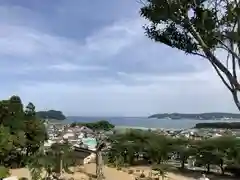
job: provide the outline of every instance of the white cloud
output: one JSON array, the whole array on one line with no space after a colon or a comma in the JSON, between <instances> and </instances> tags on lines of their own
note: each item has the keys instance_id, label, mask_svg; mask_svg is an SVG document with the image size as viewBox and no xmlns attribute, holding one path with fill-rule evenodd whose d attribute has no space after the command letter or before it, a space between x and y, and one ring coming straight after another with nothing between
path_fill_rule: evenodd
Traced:
<instances>
[{"instance_id":1,"label":"white cloud","mask_svg":"<svg viewBox=\"0 0 240 180\"><path fill-rule=\"evenodd\" d=\"M67 71L71 71L69 72L74 71L101 71L106 70L106 67L96 66L81 66L77 64L65 63L61 64L57 64L48 66L47 68L51 70Z\"/></svg>"},{"instance_id":2,"label":"white cloud","mask_svg":"<svg viewBox=\"0 0 240 180\"><path fill-rule=\"evenodd\" d=\"M136 44L139 39L139 38L143 38L143 31L141 28L142 20L141 22L138 18L133 20L127 20L115 23L110 26L108 26L99 31L98 31L94 34L86 39L86 47L90 50L94 51L96 53L114 55L115 55L121 51L121 50L130 46L133 44Z\"/></svg>"},{"instance_id":3,"label":"white cloud","mask_svg":"<svg viewBox=\"0 0 240 180\"><path fill-rule=\"evenodd\" d=\"M115 23L96 32L92 35L87 37L84 41L70 39L51 35L38 31L29 27L16 25L0 24L0 56L14 56L20 60L33 62L36 61L36 64L46 64L55 66L55 69L59 69L63 70L62 66L66 66L73 68L71 62L75 61L78 65L88 67L82 69L89 69L89 63L91 63L115 56L125 48L130 47L135 43L137 43L138 39L143 37L140 25L139 20L132 20L124 22ZM94 67L91 69L95 69L99 70L99 68ZM60 64L56 66L57 62Z\"/></svg>"},{"instance_id":4,"label":"white cloud","mask_svg":"<svg viewBox=\"0 0 240 180\"><path fill-rule=\"evenodd\" d=\"M157 80L147 85L140 84L138 85L127 85L117 82L106 82L99 85L94 84L86 86L80 83L39 83L21 86L19 91L22 97L26 100L31 100L36 103L37 107L41 109L48 107L59 109L63 109L67 114L74 115L109 115L144 116L158 112L189 112L230 111L235 111L236 109L232 101L231 95L228 92L219 81L212 81L206 80L200 81L196 78L194 78L190 81L178 81L177 79L169 81L161 81Z\"/></svg>"}]
</instances>

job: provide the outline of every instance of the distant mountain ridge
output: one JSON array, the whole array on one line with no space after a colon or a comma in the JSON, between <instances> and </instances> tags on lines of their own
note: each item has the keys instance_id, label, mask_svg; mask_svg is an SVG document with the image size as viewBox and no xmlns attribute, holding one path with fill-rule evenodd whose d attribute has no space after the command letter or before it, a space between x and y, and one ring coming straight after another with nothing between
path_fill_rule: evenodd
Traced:
<instances>
[{"instance_id":1,"label":"distant mountain ridge","mask_svg":"<svg viewBox=\"0 0 240 180\"><path fill-rule=\"evenodd\" d=\"M52 110L48 110L50 111L40 111L36 112L37 116L42 119L48 119L61 120L65 120L66 118L64 114L60 111Z\"/></svg>"},{"instance_id":2,"label":"distant mountain ridge","mask_svg":"<svg viewBox=\"0 0 240 180\"><path fill-rule=\"evenodd\" d=\"M240 114L234 113L211 112L209 113L192 113L194 114L188 113L168 113L158 114L154 114L148 117L149 118L167 119L176 119L174 120L181 119L189 119L202 120L206 120L223 119L240 119Z\"/></svg>"}]
</instances>

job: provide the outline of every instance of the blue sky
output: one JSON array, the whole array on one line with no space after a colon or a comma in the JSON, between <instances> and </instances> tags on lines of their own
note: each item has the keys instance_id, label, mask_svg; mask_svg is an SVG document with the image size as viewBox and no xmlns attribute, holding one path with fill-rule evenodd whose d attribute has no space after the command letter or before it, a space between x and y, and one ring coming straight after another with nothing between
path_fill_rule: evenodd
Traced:
<instances>
[{"instance_id":1,"label":"blue sky","mask_svg":"<svg viewBox=\"0 0 240 180\"><path fill-rule=\"evenodd\" d=\"M152 41L145 36L142 27L146 22L139 15L139 3L135 0L106 0L102 1L90 0L0 0L0 79L1 85L0 98L7 98L13 94L19 95L25 103L32 101L36 106L38 110L57 109L62 110L66 115L119 116L146 116L153 113L162 112L194 112L219 111L232 112L236 111L230 95L226 89L221 83L208 62L198 57L187 56L183 53Z\"/></svg>"}]
</instances>

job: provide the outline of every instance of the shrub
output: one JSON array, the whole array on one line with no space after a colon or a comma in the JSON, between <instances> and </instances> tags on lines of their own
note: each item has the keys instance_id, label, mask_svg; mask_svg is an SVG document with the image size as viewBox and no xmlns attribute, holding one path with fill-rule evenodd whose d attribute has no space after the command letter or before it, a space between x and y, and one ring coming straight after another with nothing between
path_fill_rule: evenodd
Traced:
<instances>
[{"instance_id":1,"label":"shrub","mask_svg":"<svg viewBox=\"0 0 240 180\"><path fill-rule=\"evenodd\" d=\"M121 167L117 167L117 170L121 170L122 168Z\"/></svg>"},{"instance_id":2,"label":"shrub","mask_svg":"<svg viewBox=\"0 0 240 180\"><path fill-rule=\"evenodd\" d=\"M140 176L140 178L145 178L145 174L143 173L141 173Z\"/></svg>"},{"instance_id":3,"label":"shrub","mask_svg":"<svg viewBox=\"0 0 240 180\"><path fill-rule=\"evenodd\" d=\"M21 178L18 179L20 180L27 180L29 179L25 177L21 177Z\"/></svg>"},{"instance_id":4,"label":"shrub","mask_svg":"<svg viewBox=\"0 0 240 180\"><path fill-rule=\"evenodd\" d=\"M2 179L8 177L10 174L9 169L3 166L0 166L0 179Z\"/></svg>"},{"instance_id":5,"label":"shrub","mask_svg":"<svg viewBox=\"0 0 240 180\"><path fill-rule=\"evenodd\" d=\"M131 169L129 169L128 172L128 174L133 174L135 172Z\"/></svg>"}]
</instances>

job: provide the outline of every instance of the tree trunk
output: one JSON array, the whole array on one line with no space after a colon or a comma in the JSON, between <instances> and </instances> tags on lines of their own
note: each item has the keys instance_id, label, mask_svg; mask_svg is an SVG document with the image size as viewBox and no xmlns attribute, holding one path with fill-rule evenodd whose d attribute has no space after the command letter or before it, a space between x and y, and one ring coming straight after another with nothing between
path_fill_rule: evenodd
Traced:
<instances>
[{"instance_id":1,"label":"tree trunk","mask_svg":"<svg viewBox=\"0 0 240 180\"><path fill-rule=\"evenodd\" d=\"M224 175L224 168L223 167L224 163L222 159L220 164L221 174Z\"/></svg>"},{"instance_id":2,"label":"tree trunk","mask_svg":"<svg viewBox=\"0 0 240 180\"><path fill-rule=\"evenodd\" d=\"M207 172L210 172L210 164L207 164Z\"/></svg>"},{"instance_id":3,"label":"tree trunk","mask_svg":"<svg viewBox=\"0 0 240 180\"><path fill-rule=\"evenodd\" d=\"M224 173L224 169L222 165L221 167L220 165L221 173L223 176L225 172Z\"/></svg>"},{"instance_id":4,"label":"tree trunk","mask_svg":"<svg viewBox=\"0 0 240 180\"><path fill-rule=\"evenodd\" d=\"M181 169L184 169L185 167L185 162L184 158L181 162Z\"/></svg>"},{"instance_id":5,"label":"tree trunk","mask_svg":"<svg viewBox=\"0 0 240 180\"><path fill-rule=\"evenodd\" d=\"M239 91L236 90L232 91L232 95L234 100L234 102L240 112L240 104L239 99L237 94L238 92Z\"/></svg>"},{"instance_id":6,"label":"tree trunk","mask_svg":"<svg viewBox=\"0 0 240 180\"><path fill-rule=\"evenodd\" d=\"M96 154L96 172L97 180L102 180L103 178L103 173L102 169L103 165L102 152L100 151L99 150Z\"/></svg>"},{"instance_id":7,"label":"tree trunk","mask_svg":"<svg viewBox=\"0 0 240 180\"><path fill-rule=\"evenodd\" d=\"M157 164L161 164L162 160L162 158L158 158L157 160Z\"/></svg>"}]
</instances>

